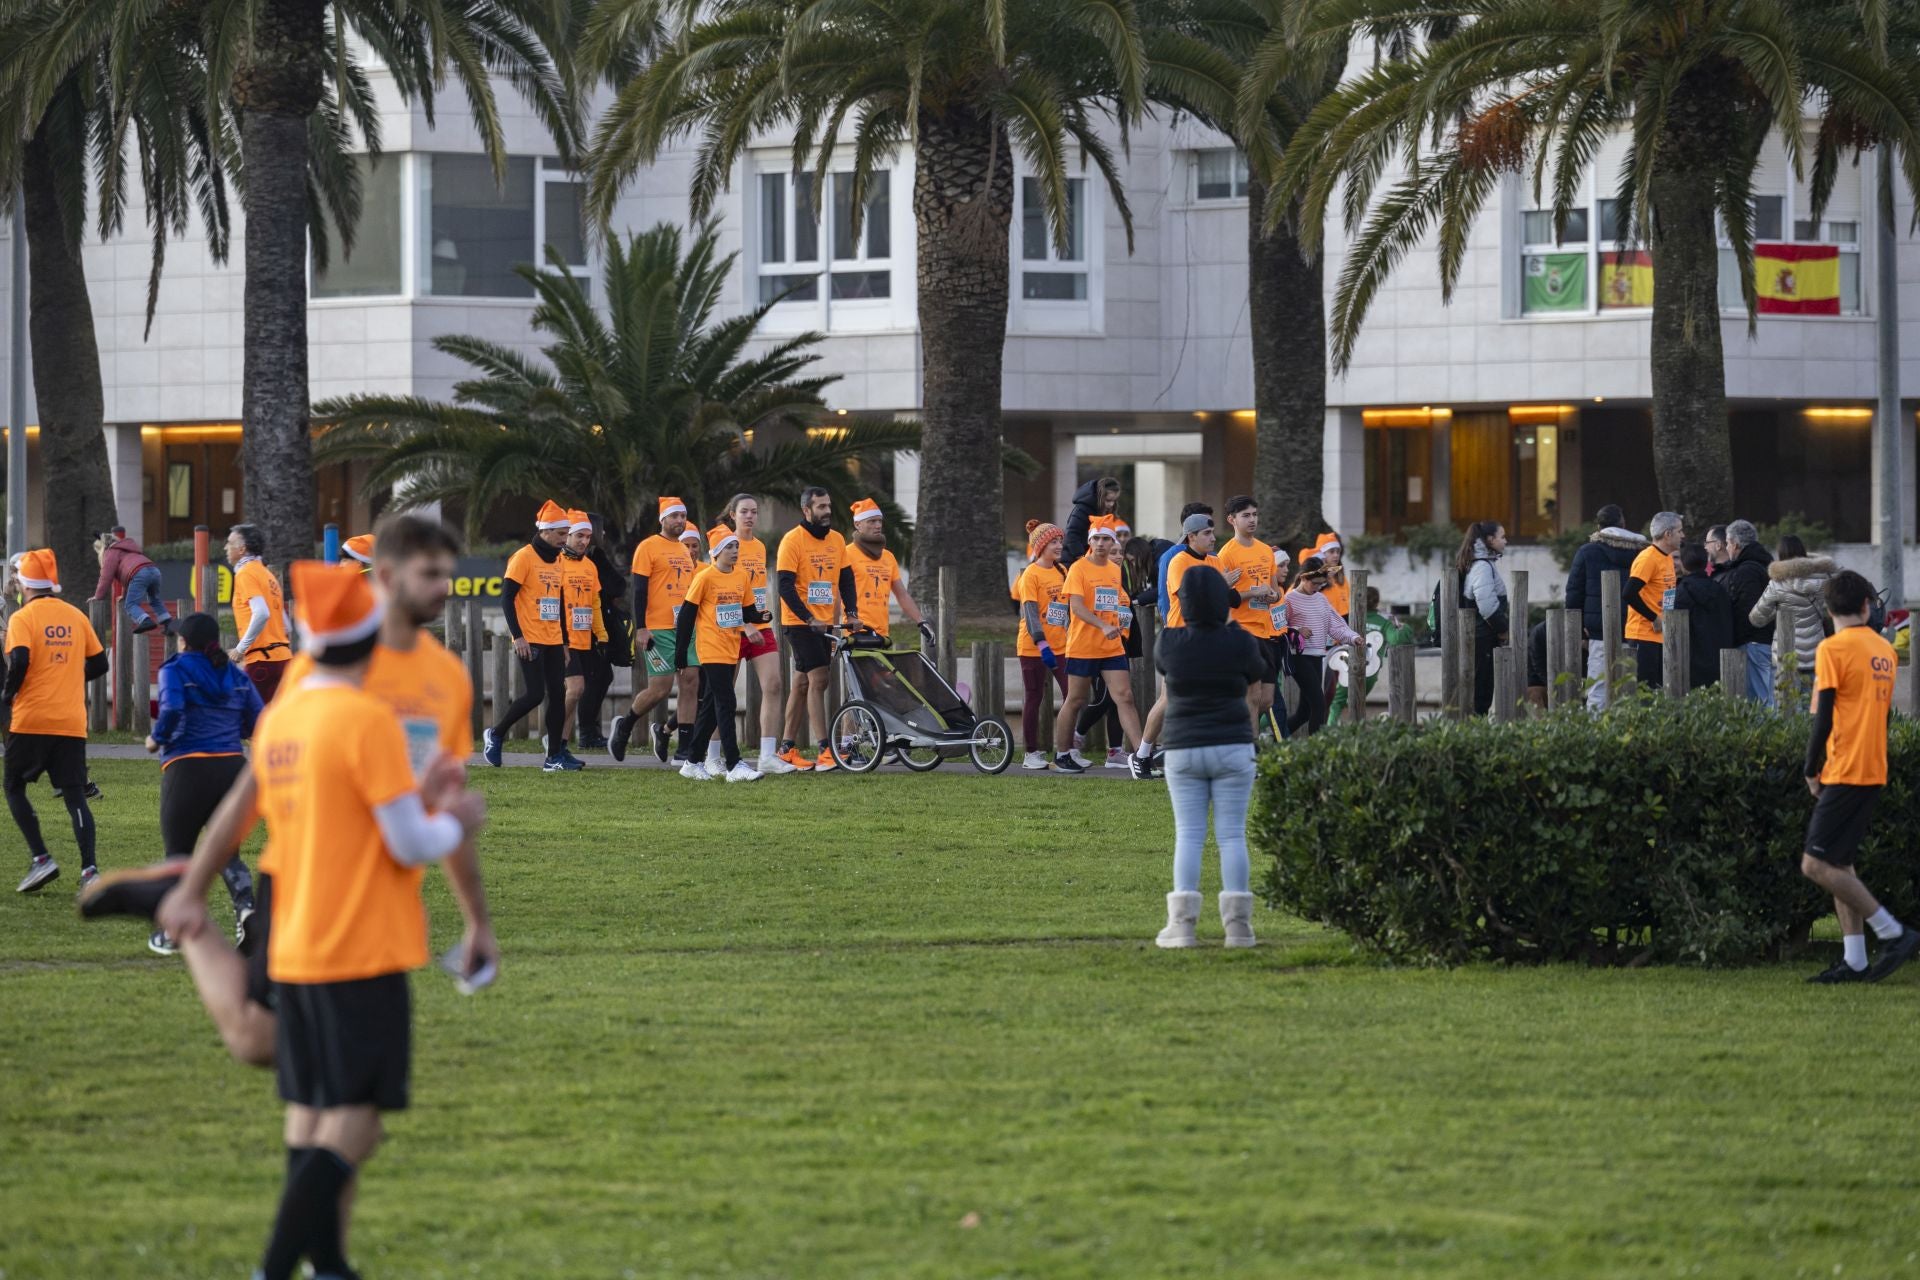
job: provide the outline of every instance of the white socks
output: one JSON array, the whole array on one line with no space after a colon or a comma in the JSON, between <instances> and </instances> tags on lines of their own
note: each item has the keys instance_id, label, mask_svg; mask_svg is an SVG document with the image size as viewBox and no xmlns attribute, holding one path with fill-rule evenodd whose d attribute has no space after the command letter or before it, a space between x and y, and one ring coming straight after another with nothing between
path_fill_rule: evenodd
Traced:
<instances>
[{"instance_id":1,"label":"white socks","mask_svg":"<svg viewBox=\"0 0 1920 1280\"><path fill-rule=\"evenodd\" d=\"M1868 960L1865 938L1863 933L1843 936L1844 960L1848 967L1857 972L1867 968Z\"/></svg>"},{"instance_id":2,"label":"white socks","mask_svg":"<svg viewBox=\"0 0 1920 1280\"><path fill-rule=\"evenodd\" d=\"M1889 940L1900 936L1903 931L1903 926L1890 913L1884 905L1865 921L1880 940Z\"/></svg>"},{"instance_id":3,"label":"white socks","mask_svg":"<svg viewBox=\"0 0 1920 1280\"><path fill-rule=\"evenodd\" d=\"M1143 738L1138 742L1135 754L1143 758L1152 756L1154 749L1151 742Z\"/></svg>"},{"instance_id":4,"label":"white socks","mask_svg":"<svg viewBox=\"0 0 1920 1280\"><path fill-rule=\"evenodd\" d=\"M778 752L777 741L776 737L761 737L760 742L760 754L763 759L774 757Z\"/></svg>"}]
</instances>

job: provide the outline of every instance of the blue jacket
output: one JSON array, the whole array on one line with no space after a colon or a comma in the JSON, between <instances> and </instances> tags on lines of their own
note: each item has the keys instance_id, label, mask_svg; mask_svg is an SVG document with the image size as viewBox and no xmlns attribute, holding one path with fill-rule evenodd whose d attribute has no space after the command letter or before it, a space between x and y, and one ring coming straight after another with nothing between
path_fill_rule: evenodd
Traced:
<instances>
[{"instance_id":1,"label":"blue jacket","mask_svg":"<svg viewBox=\"0 0 1920 1280\"><path fill-rule=\"evenodd\" d=\"M244 739L251 737L263 704L251 679L238 666L228 663L217 668L205 655L190 652L173 654L159 669L159 713L151 735L160 744L163 763L188 754L238 754Z\"/></svg>"},{"instance_id":2,"label":"blue jacket","mask_svg":"<svg viewBox=\"0 0 1920 1280\"><path fill-rule=\"evenodd\" d=\"M1604 572L1619 571L1623 593L1635 558L1649 544L1644 537L1618 527L1597 529L1575 554L1566 584L1565 606L1582 612L1584 629L1589 640L1604 639L1602 597ZM1623 601L1622 627L1627 611Z\"/></svg>"}]
</instances>

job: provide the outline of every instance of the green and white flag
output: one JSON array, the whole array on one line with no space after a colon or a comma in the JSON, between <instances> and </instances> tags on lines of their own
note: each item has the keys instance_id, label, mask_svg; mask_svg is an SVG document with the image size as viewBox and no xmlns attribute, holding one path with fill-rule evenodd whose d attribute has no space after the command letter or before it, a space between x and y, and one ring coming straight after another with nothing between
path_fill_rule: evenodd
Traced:
<instances>
[{"instance_id":1,"label":"green and white flag","mask_svg":"<svg viewBox=\"0 0 1920 1280\"><path fill-rule=\"evenodd\" d=\"M1526 313L1581 311L1587 307L1587 255L1583 252L1536 254L1525 259L1523 309Z\"/></svg>"}]
</instances>

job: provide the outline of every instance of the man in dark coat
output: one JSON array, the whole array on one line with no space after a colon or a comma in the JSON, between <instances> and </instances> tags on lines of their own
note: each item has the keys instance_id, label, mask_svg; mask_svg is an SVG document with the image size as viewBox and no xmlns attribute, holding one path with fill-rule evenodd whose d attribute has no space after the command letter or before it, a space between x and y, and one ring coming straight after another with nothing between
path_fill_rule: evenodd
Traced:
<instances>
[{"instance_id":1,"label":"man in dark coat","mask_svg":"<svg viewBox=\"0 0 1920 1280\"><path fill-rule=\"evenodd\" d=\"M1588 693L1588 706L1596 711L1606 705L1606 674L1604 670L1603 574L1617 571L1623 591L1636 556L1648 545L1645 537L1626 528L1624 514L1619 505L1607 504L1596 513L1596 523L1600 526L1574 555L1565 590L1565 607L1581 611L1586 642L1586 677L1593 682ZM1626 610L1621 608L1623 628Z\"/></svg>"},{"instance_id":2,"label":"man in dark coat","mask_svg":"<svg viewBox=\"0 0 1920 1280\"><path fill-rule=\"evenodd\" d=\"M1710 558L1702 544L1690 543L1682 547L1679 558L1684 574L1676 583L1673 608L1676 616L1684 612L1690 631L1689 690L1718 684L1720 678L1719 663L1721 650L1732 647L1733 625L1733 608L1730 596L1717 577L1709 576Z\"/></svg>"},{"instance_id":3,"label":"man in dark coat","mask_svg":"<svg viewBox=\"0 0 1920 1280\"><path fill-rule=\"evenodd\" d=\"M1770 707L1775 705L1773 654L1775 623L1771 619L1763 626L1752 625L1750 614L1766 590L1772 556L1760 543L1757 528L1748 520L1735 520L1726 527L1730 562L1716 573L1716 580L1725 587L1731 599L1733 611L1732 644L1746 652L1748 697Z\"/></svg>"},{"instance_id":4,"label":"man in dark coat","mask_svg":"<svg viewBox=\"0 0 1920 1280\"><path fill-rule=\"evenodd\" d=\"M1064 569L1086 554L1090 519L1094 516L1112 514L1117 508L1120 499L1121 487L1119 480L1112 477L1104 477L1083 483L1075 493L1071 510L1064 525L1064 540L1060 567Z\"/></svg>"}]
</instances>

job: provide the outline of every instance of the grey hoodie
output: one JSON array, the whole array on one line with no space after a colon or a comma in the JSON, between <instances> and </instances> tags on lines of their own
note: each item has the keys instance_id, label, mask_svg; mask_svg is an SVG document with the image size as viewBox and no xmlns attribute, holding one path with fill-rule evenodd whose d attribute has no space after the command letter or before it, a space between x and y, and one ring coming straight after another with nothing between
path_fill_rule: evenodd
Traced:
<instances>
[{"instance_id":1,"label":"grey hoodie","mask_svg":"<svg viewBox=\"0 0 1920 1280\"><path fill-rule=\"evenodd\" d=\"M1501 553L1490 550L1482 539L1476 539L1474 545L1474 560L1469 570L1464 586L1464 600L1469 601L1477 608L1483 620L1490 621L1500 613L1507 601L1507 587L1495 564Z\"/></svg>"},{"instance_id":2,"label":"grey hoodie","mask_svg":"<svg viewBox=\"0 0 1920 1280\"><path fill-rule=\"evenodd\" d=\"M1772 622L1784 603L1792 606L1793 626L1776 628L1773 647L1776 670L1783 670L1790 649L1800 672L1812 671L1818 646L1827 635L1830 624L1822 592L1828 579L1838 570L1835 562L1827 556L1809 556L1774 561L1767 568L1769 581L1758 603L1751 610L1749 620L1756 627Z\"/></svg>"}]
</instances>

